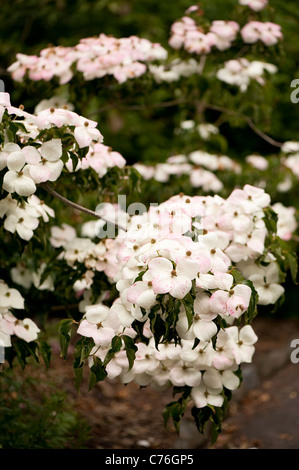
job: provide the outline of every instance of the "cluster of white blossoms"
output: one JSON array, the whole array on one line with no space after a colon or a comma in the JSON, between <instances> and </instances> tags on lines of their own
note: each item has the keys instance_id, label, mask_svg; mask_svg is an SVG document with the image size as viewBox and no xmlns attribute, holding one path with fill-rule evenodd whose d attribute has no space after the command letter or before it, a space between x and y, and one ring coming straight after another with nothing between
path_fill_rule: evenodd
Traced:
<instances>
[{"instance_id":1,"label":"cluster of white blossoms","mask_svg":"<svg viewBox=\"0 0 299 470\"><path fill-rule=\"evenodd\" d=\"M59 78L60 84L64 84L70 81L73 76L73 68L82 73L85 80L92 80L97 78L101 78L106 75L112 75L119 83L123 83L129 79L138 77L145 73L147 69L146 63L156 60L163 60L167 58L167 52L159 43L151 43L149 40L133 36L118 39L101 33L98 37L93 37L81 39L79 43L72 47L65 47L61 46L44 48L38 56L34 55L17 54L17 61L10 66L8 70L12 75L13 79L17 81L22 81L27 72L29 79L36 81L41 80L49 81L55 77Z\"/></svg>"},{"instance_id":2,"label":"cluster of white blossoms","mask_svg":"<svg viewBox=\"0 0 299 470\"><path fill-rule=\"evenodd\" d=\"M24 299L16 288L11 288L2 280L0 280L0 347L11 347L11 337L16 336L24 341L29 342L36 340L40 331L36 324L29 318L25 318L20 320L12 313L11 309L24 309Z\"/></svg>"},{"instance_id":3,"label":"cluster of white blossoms","mask_svg":"<svg viewBox=\"0 0 299 470\"><path fill-rule=\"evenodd\" d=\"M298 179L299 179L299 142L293 141L288 141L283 144L283 145L281 149L283 153L283 155L282 162L285 167L289 168L294 176Z\"/></svg>"},{"instance_id":4,"label":"cluster of white blossoms","mask_svg":"<svg viewBox=\"0 0 299 470\"><path fill-rule=\"evenodd\" d=\"M222 81L231 85L238 86L242 92L246 91L251 81L254 80L261 85L265 84L264 74L266 70L267 72L273 74L277 72L277 67L273 64L255 60L254 61L250 61L244 58L230 60L224 63L224 67L218 70L216 74L217 78Z\"/></svg>"},{"instance_id":5,"label":"cluster of white blossoms","mask_svg":"<svg viewBox=\"0 0 299 470\"><path fill-rule=\"evenodd\" d=\"M28 241L33 235L33 231L38 227L40 216L46 222L54 215L54 211L48 207L34 194L39 184L56 181L64 170L73 171L73 166L71 156L76 155L78 163L75 170L91 168L101 177L105 175L109 168L116 167L122 168L127 164L121 155L102 143L103 138L95 122L80 116L66 107L42 109L35 115L26 112L21 108L11 107L9 93L0 93L0 105L1 117L3 121L4 111L8 113L8 119L4 124L8 129L11 123L17 128L16 135L12 140L6 131L5 140L0 149L0 170L4 172L2 188L9 194L0 201L0 217L6 216L4 228L12 233L17 232L20 237ZM70 147L66 147L61 138L48 138L51 134L63 127L73 143ZM80 159L78 155L78 150L87 148L87 155ZM28 198L22 204L12 197L16 195ZM63 158L69 158L65 165Z\"/></svg>"},{"instance_id":6,"label":"cluster of white blossoms","mask_svg":"<svg viewBox=\"0 0 299 470\"><path fill-rule=\"evenodd\" d=\"M42 218L44 222L48 222L50 217L54 217L55 214L53 209L49 207L35 195L28 197L27 202L20 203L9 194L8 196L0 200L0 218L5 218L3 225L4 229L12 233L12 234L17 233L19 237L28 242L34 235L34 230L38 227L40 218Z\"/></svg>"},{"instance_id":7,"label":"cluster of white blossoms","mask_svg":"<svg viewBox=\"0 0 299 470\"><path fill-rule=\"evenodd\" d=\"M239 0L239 4L242 5L250 7L252 10L256 11L260 11L266 7L268 3L268 0Z\"/></svg>"},{"instance_id":8,"label":"cluster of white blossoms","mask_svg":"<svg viewBox=\"0 0 299 470\"><path fill-rule=\"evenodd\" d=\"M201 150L196 150L187 155L174 155L168 158L165 163L159 163L154 166L137 163L133 165L139 172L145 180L154 179L159 182L164 183L168 182L172 175L178 177L184 175L188 176L190 180L190 185L195 188L201 188L206 192L212 192L217 193L223 189L223 184L214 172L219 171L231 171L238 174L241 170L240 166L236 161L225 155L221 155L211 154Z\"/></svg>"},{"instance_id":9,"label":"cluster of white blossoms","mask_svg":"<svg viewBox=\"0 0 299 470\"><path fill-rule=\"evenodd\" d=\"M53 247L63 247L63 251L60 256L60 259L64 259L69 266L74 267L78 263L84 265L87 270L82 280L78 281L74 287L76 290L80 290L90 288L93 282L94 272L104 272L108 279L113 279L117 272L118 268L118 262L115 256L115 240L111 239L105 239L96 243L87 237L78 237L74 228L64 223L62 227L54 226L51 227L51 236L50 241ZM95 225L92 230L95 238L97 229Z\"/></svg>"},{"instance_id":10,"label":"cluster of white blossoms","mask_svg":"<svg viewBox=\"0 0 299 470\"><path fill-rule=\"evenodd\" d=\"M188 77L194 74L201 74L202 69L200 63L193 59L184 60L176 59L171 62L170 64L166 65L161 64L157 65L149 65L149 71L153 76L154 80L158 83L165 82L171 82L178 81L182 77Z\"/></svg>"},{"instance_id":11,"label":"cluster of white blossoms","mask_svg":"<svg viewBox=\"0 0 299 470\"><path fill-rule=\"evenodd\" d=\"M121 348L108 363L106 368L109 378L119 377L124 383L134 381L142 386L151 385L159 390L172 386L192 388L191 396L198 409L207 405L222 406L224 387L232 391L239 386L239 378L235 373L242 362L251 362L257 337L249 324L239 328L234 323L241 320L250 307L254 290L245 282L250 278L260 291L262 304L273 303L281 296L284 290L280 283L276 261L273 255L267 254L266 238L268 233L264 220L265 214L264 209L269 207L271 197L259 188L247 185L242 189L235 189L227 199L216 196L194 196L178 195L140 215L130 217L126 233L121 231L116 239L117 249L114 253L117 262L118 270L114 278L119 295L110 308L100 302L92 305L84 304L84 315L77 330L80 335L93 339L95 346L91 352L90 363L91 367L95 356L104 361L115 336L125 335L137 339L137 331L142 330L142 339L136 340L137 351L133 366L130 370L125 348ZM166 329L173 329L173 341L156 341L155 326L159 321L166 325ZM234 279L234 266L241 266L243 274L248 266L251 270L243 281ZM259 267L257 260L261 255L268 256L269 264L265 267ZM259 284L263 274L263 287ZM267 292L267 298L263 294L263 290Z\"/></svg>"}]
</instances>

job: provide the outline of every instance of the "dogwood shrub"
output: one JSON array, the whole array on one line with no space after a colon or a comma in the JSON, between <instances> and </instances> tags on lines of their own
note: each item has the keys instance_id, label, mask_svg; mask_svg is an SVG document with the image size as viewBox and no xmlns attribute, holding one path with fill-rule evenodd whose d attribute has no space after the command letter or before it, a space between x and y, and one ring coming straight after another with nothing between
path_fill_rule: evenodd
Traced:
<instances>
[{"instance_id":1,"label":"dogwood shrub","mask_svg":"<svg viewBox=\"0 0 299 470\"><path fill-rule=\"evenodd\" d=\"M251 104L267 103L269 96L264 91L278 71L277 64L264 60L264 54L274 61L283 35L279 24L261 20L257 15L267 6L267 1L241 1L236 6L240 21L219 19L208 22L198 6L193 5L170 28L168 50L161 45L139 37L117 38L102 33L97 37L85 38L72 47L51 46L30 57L20 52L9 70L15 82L46 82L53 94L42 99L33 112L11 106L9 93L0 93L0 170L2 189L0 203L2 259L0 290L0 340L10 366L17 359L24 368L29 356L38 361L40 355L49 366L50 348L43 336L43 325L57 305L66 311L58 326L62 357L66 358L71 338L74 343L74 371L76 387L80 388L86 364L89 371L89 388L105 379L117 379L126 384L132 382L162 391L171 388L178 397L164 409L165 423L171 418L177 430L186 409L190 406L199 431L210 420L216 435L221 429L221 422L232 393L241 383L243 363L251 363L258 338L251 324L261 305L279 306L283 301L287 276L297 277L296 235L297 208L283 204L279 197L297 190L299 146L297 142L278 143L258 128L251 118L257 114ZM145 157L129 167L121 153L105 144L96 122L81 115L82 110L95 110L99 104L112 108L116 104L137 108L179 106L173 136L184 143L184 151L169 153L166 161L156 156L147 165ZM242 159L229 157L222 148L227 144L220 128L225 119L246 122L253 131L281 151L266 157L253 152ZM136 214L116 202L117 196L138 191L144 209ZM221 113L217 121L209 122L203 114L208 110ZM166 91L173 94L170 101L163 101ZM246 6L252 10L244 22ZM130 101L136 94L137 104ZM158 204L150 205L156 196ZM88 209L100 203L96 210Z\"/></svg>"}]
</instances>

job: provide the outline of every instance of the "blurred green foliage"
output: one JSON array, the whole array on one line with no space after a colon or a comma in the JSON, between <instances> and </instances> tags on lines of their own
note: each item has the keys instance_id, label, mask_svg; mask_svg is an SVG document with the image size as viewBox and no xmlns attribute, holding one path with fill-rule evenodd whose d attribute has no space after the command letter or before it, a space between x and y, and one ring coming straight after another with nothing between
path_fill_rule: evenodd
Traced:
<instances>
[{"instance_id":1,"label":"blurred green foliage","mask_svg":"<svg viewBox=\"0 0 299 470\"><path fill-rule=\"evenodd\" d=\"M5 374L0 374L0 405L1 409L0 420L0 449L74 449L85 448L90 437L90 428L88 424L72 406L71 402L66 393L57 389L57 385L33 376L34 372L30 375L24 375L16 368L12 370L7 370Z\"/></svg>"}]
</instances>

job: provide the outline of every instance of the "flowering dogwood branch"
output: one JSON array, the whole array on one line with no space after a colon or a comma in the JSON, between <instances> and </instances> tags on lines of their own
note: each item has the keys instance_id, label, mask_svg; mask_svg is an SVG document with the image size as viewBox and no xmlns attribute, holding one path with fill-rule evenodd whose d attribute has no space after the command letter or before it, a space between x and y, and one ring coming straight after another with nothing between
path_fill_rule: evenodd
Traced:
<instances>
[{"instance_id":1,"label":"flowering dogwood branch","mask_svg":"<svg viewBox=\"0 0 299 470\"><path fill-rule=\"evenodd\" d=\"M72 207L75 209L99 219L109 223L113 223L115 225L119 228L125 231L125 227L121 226L114 221L108 219L91 210L71 201L63 196L57 192L47 183L43 183L41 186L50 194L58 199L63 202L63 203Z\"/></svg>"}]
</instances>

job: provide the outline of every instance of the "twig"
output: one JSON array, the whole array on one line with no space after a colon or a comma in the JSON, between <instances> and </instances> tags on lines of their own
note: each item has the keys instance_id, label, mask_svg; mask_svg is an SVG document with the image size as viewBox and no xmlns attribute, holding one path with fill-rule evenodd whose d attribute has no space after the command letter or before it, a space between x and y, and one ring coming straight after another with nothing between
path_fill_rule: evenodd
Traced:
<instances>
[{"instance_id":1,"label":"twig","mask_svg":"<svg viewBox=\"0 0 299 470\"><path fill-rule=\"evenodd\" d=\"M252 130L258 135L270 144L270 145L275 146L281 148L283 144L280 142L276 141L272 138L259 129L250 118L244 116L244 118L247 123Z\"/></svg>"},{"instance_id":2,"label":"twig","mask_svg":"<svg viewBox=\"0 0 299 470\"><path fill-rule=\"evenodd\" d=\"M252 130L264 140L268 142L271 145L277 147L282 147L283 143L277 141L272 138L258 128L252 120L248 117L241 114L239 114L235 111L219 106L206 103L205 104L205 108L225 113L230 115L237 116L237 114L240 118L245 120L245 121Z\"/></svg>"},{"instance_id":3,"label":"twig","mask_svg":"<svg viewBox=\"0 0 299 470\"><path fill-rule=\"evenodd\" d=\"M95 115L106 110L113 108L128 110L141 110L151 108L164 108L171 107L175 106L179 104L191 102L191 101L181 98L173 100L172 100L156 103L149 103L145 105L126 105L118 104L116 103L105 106L91 113L91 115Z\"/></svg>"},{"instance_id":4,"label":"twig","mask_svg":"<svg viewBox=\"0 0 299 470\"><path fill-rule=\"evenodd\" d=\"M118 224L117 222L107 219L104 217L95 212L80 205L69 200L60 194L56 192L53 188L50 187L48 183L44 183L40 185L47 191L47 192L61 201L67 205L68 205L78 210L91 216L104 221L108 223L112 223L120 229L126 231L126 228Z\"/></svg>"}]
</instances>

